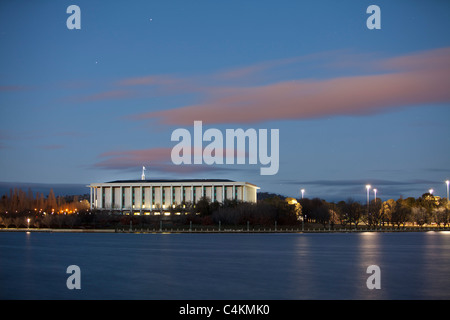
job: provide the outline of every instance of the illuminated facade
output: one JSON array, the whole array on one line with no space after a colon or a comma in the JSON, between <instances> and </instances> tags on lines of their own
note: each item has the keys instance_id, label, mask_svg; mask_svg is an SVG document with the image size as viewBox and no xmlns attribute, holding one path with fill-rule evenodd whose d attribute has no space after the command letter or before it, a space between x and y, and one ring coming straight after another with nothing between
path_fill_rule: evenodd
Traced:
<instances>
[{"instance_id":1,"label":"illuminated facade","mask_svg":"<svg viewBox=\"0 0 450 320\"><path fill-rule=\"evenodd\" d=\"M216 201L220 203L227 199L256 203L257 186L246 182L238 182L222 179L194 179L192 180L124 180L105 183L93 183L88 186L90 189L90 205L91 209L114 211L119 211L123 213L158 214L163 210L166 210L190 203L194 204L203 197L208 198L212 202Z\"/></svg>"}]
</instances>

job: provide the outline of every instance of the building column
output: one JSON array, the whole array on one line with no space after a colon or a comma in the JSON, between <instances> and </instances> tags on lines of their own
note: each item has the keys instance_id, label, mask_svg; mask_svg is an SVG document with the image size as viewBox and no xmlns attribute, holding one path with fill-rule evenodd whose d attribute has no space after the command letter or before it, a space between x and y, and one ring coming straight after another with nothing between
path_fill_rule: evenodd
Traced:
<instances>
[{"instance_id":1,"label":"building column","mask_svg":"<svg viewBox=\"0 0 450 320\"><path fill-rule=\"evenodd\" d=\"M90 210L94 209L93 208L93 188L94 187L90 186Z\"/></svg>"},{"instance_id":2,"label":"building column","mask_svg":"<svg viewBox=\"0 0 450 320\"><path fill-rule=\"evenodd\" d=\"M170 185L171 190L170 195L171 199L170 197L170 208L174 207L173 206L173 185Z\"/></svg>"},{"instance_id":3,"label":"building column","mask_svg":"<svg viewBox=\"0 0 450 320\"><path fill-rule=\"evenodd\" d=\"M193 205L195 201L194 196L194 188L192 184L191 189L191 202Z\"/></svg>"},{"instance_id":4,"label":"building column","mask_svg":"<svg viewBox=\"0 0 450 320\"><path fill-rule=\"evenodd\" d=\"M150 186L150 200L151 198L150 203L150 208L152 211L154 207L152 206L154 205L153 200L153 186Z\"/></svg>"},{"instance_id":5,"label":"building column","mask_svg":"<svg viewBox=\"0 0 450 320\"><path fill-rule=\"evenodd\" d=\"M245 203L246 199L246 194L245 189L246 191L245 186L244 184L242 187L242 198Z\"/></svg>"},{"instance_id":6,"label":"building column","mask_svg":"<svg viewBox=\"0 0 450 320\"><path fill-rule=\"evenodd\" d=\"M131 210L130 214L132 214L133 208L133 187L134 186L130 185L130 212Z\"/></svg>"},{"instance_id":7,"label":"building column","mask_svg":"<svg viewBox=\"0 0 450 320\"><path fill-rule=\"evenodd\" d=\"M98 207L101 209L103 209L104 204L103 203L103 188L101 185L100 190L100 196L99 198L97 194L98 203Z\"/></svg>"},{"instance_id":8,"label":"building column","mask_svg":"<svg viewBox=\"0 0 450 320\"><path fill-rule=\"evenodd\" d=\"M140 213L142 214L144 196L143 194L144 190L142 184L140 187L141 198L140 201Z\"/></svg>"},{"instance_id":9,"label":"building column","mask_svg":"<svg viewBox=\"0 0 450 320\"><path fill-rule=\"evenodd\" d=\"M222 203L226 202L225 201L225 196L226 194L225 189L225 185L223 185L222 188Z\"/></svg>"},{"instance_id":10,"label":"building column","mask_svg":"<svg viewBox=\"0 0 450 320\"><path fill-rule=\"evenodd\" d=\"M237 186L233 185L232 194L232 199L237 200L236 197L236 187Z\"/></svg>"},{"instance_id":11,"label":"building column","mask_svg":"<svg viewBox=\"0 0 450 320\"><path fill-rule=\"evenodd\" d=\"M162 210L164 204L163 201L163 187L161 184L160 189L160 206Z\"/></svg>"},{"instance_id":12,"label":"building column","mask_svg":"<svg viewBox=\"0 0 450 320\"><path fill-rule=\"evenodd\" d=\"M110 207L112 211L114 205L113 202L113 188L111 185L110 190Z\"/></svg>"},{"instance_id":13,"label":"building column","mask_svg":"<svg viewBox=\"0 0 450 320\"><path fill-rule=\"evenodd\" d=\"M120 211L124 210L123 209L123 187L121 184L120 189Z\"/></svg>"}]
</instances>

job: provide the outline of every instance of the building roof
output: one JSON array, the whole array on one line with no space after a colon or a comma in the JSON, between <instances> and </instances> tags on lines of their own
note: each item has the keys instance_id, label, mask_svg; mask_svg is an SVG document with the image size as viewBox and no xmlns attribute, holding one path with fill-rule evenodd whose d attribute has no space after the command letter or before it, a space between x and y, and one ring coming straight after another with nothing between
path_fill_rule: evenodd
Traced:
<instances>
[{"instance_id":1,"label":"building roof","mask_svg":"<svg viewBox=\"0 0 450 320\"><path fill-rule=\"evenodd\" d=\"M146 183L144 182L151 183L179 183L200 182L236 182L228 179L148 179L144 180L138 179L140 180L119 180L108 182L106 183Z\"/></svg>"},{"instance_id":2,"label":"building roof","mask_svg":"<svg viewBox=\"0 0 450 320\"><path fill-rule=\"evenodd\" d=\"M142 184L148 183L152 184L165 183L174 183L172 184L181 183L206 184L211 183L237 183L241 184L242 183L246 185L250 185L258 189L260 189L256 185L248 182L238 182L233 180L225 179L147 179L145 180L139 179L135 180L118 180L102 183L93 183L87 186L88 187L109 184Z\"/></svg>"}]
</instances>

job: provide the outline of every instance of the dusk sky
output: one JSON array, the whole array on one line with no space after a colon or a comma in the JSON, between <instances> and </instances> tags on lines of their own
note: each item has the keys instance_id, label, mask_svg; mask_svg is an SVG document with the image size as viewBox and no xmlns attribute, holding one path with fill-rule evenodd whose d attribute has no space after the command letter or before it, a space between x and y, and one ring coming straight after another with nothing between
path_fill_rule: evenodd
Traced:
<instances>
[{"instance_id":1,"label":"dusk sky","mask_svg":"<svg viewBox=\"0 0 450 320\"><path fill-rule=\"evenodd\" d=\"M330 200L365 199L367 183L378 189L379 198L418 197L432 188L435 195L446 197L445 181L450 178L450 1L263 1L1 1L0 6L0 182L85 184L125 179L140 179L142 166L146 166L147 179L166 179L215 178L249 182L261 187L260 191L299 197L299 189L304 188L306 197ZM169 154L176 143L171 140L171 133L179 127L193 132L194 120L203 121L204 130L215 127L225 133L225 129L280 129L279 172L275 175L260 175L260 165L174 165ZM69 30L66 25L67 7L74 4L81 8L81 29ZM366 25L368 5L377 4L381 10L381 29L369 30Z\"/></svg>"}]
</instances>

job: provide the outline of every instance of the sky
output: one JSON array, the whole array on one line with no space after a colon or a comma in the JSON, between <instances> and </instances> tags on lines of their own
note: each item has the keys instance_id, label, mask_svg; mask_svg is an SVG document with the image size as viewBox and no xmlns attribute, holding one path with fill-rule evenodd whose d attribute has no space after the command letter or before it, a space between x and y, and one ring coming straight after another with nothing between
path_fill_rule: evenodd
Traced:
<instances>
[{"instance_id":1,"label":"sky","mask_svg":"<svg viewBox=\"0 0 450 320\"><path fill-rule=\"evenodd\" d=\"M260 192L272 192L299 198L302 187L306 197L337 201L352 198L363 202L366 196L366 183L376 189L379 198L418 197L432 188L435 195L446 197L446 181L450 176L450 1L330 1L234 1L1 1L0 9L0 183L85 184L125 179L140 179L143 165L148 179L216 178L250 182L260 187ZM261 163L239 165L173 164L170 153L177 143L171 140L171 133L179 127L193 131L194 121L202 121L204 130L214 128L225 134L227 129L279 129L279 171L273 175L260 175ZM373 3L380 8L381 29L369 29L365 23L372 14L365 11ZM69 29L66 23L73 13L66 10L73 3L80 8L80 29Z\"/></svg>"}]
</instances>

